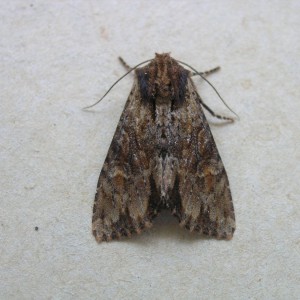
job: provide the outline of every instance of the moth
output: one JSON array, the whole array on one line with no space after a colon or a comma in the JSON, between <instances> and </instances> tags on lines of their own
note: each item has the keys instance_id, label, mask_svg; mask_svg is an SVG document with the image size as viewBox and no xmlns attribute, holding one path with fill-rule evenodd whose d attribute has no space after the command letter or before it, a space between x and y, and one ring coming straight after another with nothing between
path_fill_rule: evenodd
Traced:
<instances>
[{"instance_id":1,"label":"moth","mask_svg":"<svg viewBox=\"0 0 300 300\"><path fill-rule=\"evenodd\" d=\"M228 120L232 119L217 115L203 102L198 93L192 80L193 73L185 68L167 53L157 55L147 65L135 69L135 77L133 85L113 138L99 178L94 202L92 222L92 232L98 242L110 240L140 232L151 226L154 218L163 209L167 209L179 219L180 225L191 231L195 231L207 236L215 237L219 239L231 239L235 229L235 214L227 175L202 108L202 106L214 116ZM200 73L205 76L209 73Z\"/></svg>"}]
</instances>

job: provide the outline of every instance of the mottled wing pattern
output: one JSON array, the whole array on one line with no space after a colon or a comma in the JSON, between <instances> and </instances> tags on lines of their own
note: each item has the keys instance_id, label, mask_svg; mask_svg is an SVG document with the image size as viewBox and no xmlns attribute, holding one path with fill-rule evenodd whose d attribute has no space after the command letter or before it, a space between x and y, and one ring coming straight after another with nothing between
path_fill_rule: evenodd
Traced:
<instances>
[{"instance_id":1,"label":"mottled wing pattern","mask_svg":"<svg viewBox=\"0 0 300 300\"><path fill-rule=\"evenodd\" d=\"M135 82L126 104L111 144L99 178L93 211L92 226L93 233L97 241L110 240L122 236L129 236L134 232L140 232L142 229L151 225L151 221L155 213L153 209L150 207L149 200L151 192L151 185L150 178L151 170L149 157L153 157L153 146L150 142L151 131L148 130L149 122L152 122L150 108L146 105L141 105L140 94L137 82ZM137 140L137 136L145 138Z\"/></svg>"},{"instance_id":2,"label":"mottled wing pattern","mask_svg":"<svg viewBox=\"0 0 300 300\"><path fill-rule=\"evenodd\" d=\"M235 227L235 218L228 178L201 106L199 96L191 79L187 82L186 97L182 107L178 109L175 117L178 117L178 123L180 127L181 144L176 155L179 161L178 177L177 184L173 189L178 190L176 203L181 203L176 206L175 213L179 218L181 225L192 231L197 231L205 235L228 239L232 238Z\"/></svg>"}]
</instances>

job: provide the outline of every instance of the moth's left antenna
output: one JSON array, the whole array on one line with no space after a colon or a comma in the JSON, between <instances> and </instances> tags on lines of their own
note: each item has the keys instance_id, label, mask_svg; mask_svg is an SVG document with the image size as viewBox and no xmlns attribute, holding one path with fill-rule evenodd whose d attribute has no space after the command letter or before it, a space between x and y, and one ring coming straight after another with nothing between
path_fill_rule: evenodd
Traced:
<instances>
[{"instance_id":1,"label":"moth's left antenna","mask_svg":"<svg viewBox=\"0 0 300 300\"><path fill-rule=\"evenodd\" d=\"M152 60L153 59L148 59L150 60L147 60L138 64L132 68L117 80L108 90L98 101L91 105L83 108L83 110L90 108L98 104L111 90L116 84L131 72L141 65L148 62Z\"/></svg>"}]
</instances>

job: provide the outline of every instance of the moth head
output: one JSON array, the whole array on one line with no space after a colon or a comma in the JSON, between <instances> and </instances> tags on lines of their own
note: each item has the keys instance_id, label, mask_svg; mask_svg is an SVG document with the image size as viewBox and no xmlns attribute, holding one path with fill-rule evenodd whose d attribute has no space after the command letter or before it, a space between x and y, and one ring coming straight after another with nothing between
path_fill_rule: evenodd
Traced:
<instances>
[{"instance_id":1,"label":"moth head","mask_svg":"<svg viewBox=\"0 0 300 300\"><path fill-rule=\"evenodd\" d=\"M140 89L141 95L142 100L147 102L154 101L158 98L163 98L174 103L178 104L184 100L186 88L187 80L190 72L178 64L177 61L172 58L169 53L158 54L156 53L154 58L149 64L142 68L137 69L136 72Z\"/></svg>"}]
</instances>

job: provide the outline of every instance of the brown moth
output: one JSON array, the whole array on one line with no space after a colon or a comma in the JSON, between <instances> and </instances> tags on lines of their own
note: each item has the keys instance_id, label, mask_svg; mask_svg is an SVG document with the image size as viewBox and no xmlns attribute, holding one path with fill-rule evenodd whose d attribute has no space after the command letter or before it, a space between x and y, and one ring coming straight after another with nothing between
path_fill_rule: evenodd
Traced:
<instances>
[{"instance_id":1,"label":"brown moth","mask_svg":"<svg viewBox=\"0 0 300 300\"><path fill-rule=\"evenodd\" d=\"M179 219L180 225L191 231L195 231L204 235L218 238L231 239L235 229L235 218L228 178L203 111L202 106L215 116L222 119L233 120L215 114L203 102L197 92L191 77L193 73L184 68L168 54L156 54L155 58L147 65L136 69L134 83L119 122L102 169L98 183L93 210L92 227L93 234L98 242L107 241L124 236L129 236L135 232L139 233L152 225L153 218L163 209L168 209ZM200 74L206 75L210 72Z\"/></svg>"}]
</instances>

